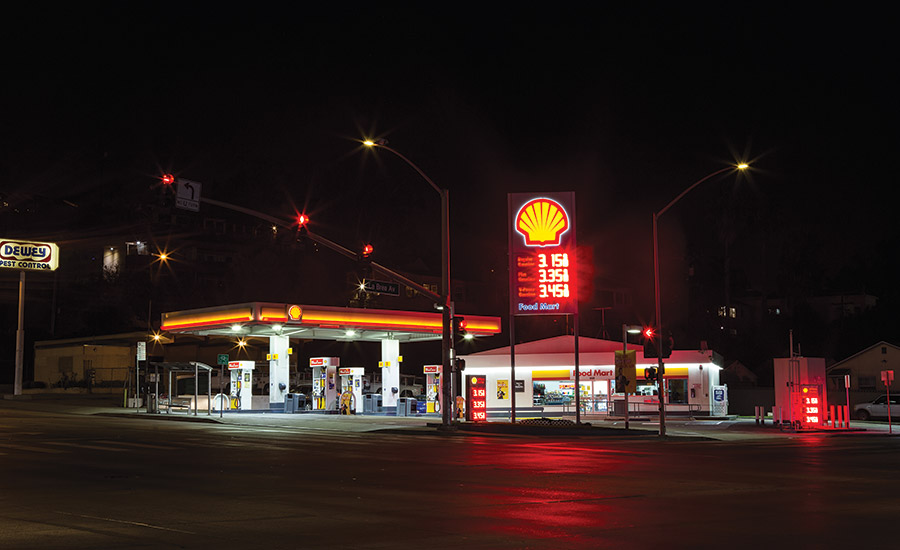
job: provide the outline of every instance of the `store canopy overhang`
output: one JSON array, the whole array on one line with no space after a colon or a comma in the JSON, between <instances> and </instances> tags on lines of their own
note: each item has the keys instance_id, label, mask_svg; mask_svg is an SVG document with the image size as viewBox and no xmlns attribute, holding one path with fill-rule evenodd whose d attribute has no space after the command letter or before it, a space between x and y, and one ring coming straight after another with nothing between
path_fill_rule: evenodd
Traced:
<instances>
[{"instance_id":1,"label":"store canopy overhang","mask_svg":"<svg viewBox=\"0 0 900 550\"><path fill-rule=\"evenodd\" d=\"M286 336L292 338L374 342L390 339L405 341L441 340L442 334L442 312L425 312L351 308L263 302L250 302L238 304L163 313L161 330L171 333L204 336L259 337ZM491 336L501 333L500 317L457 314L465 319L467 333L477 337Z\"/></svg>"}]
</instances>

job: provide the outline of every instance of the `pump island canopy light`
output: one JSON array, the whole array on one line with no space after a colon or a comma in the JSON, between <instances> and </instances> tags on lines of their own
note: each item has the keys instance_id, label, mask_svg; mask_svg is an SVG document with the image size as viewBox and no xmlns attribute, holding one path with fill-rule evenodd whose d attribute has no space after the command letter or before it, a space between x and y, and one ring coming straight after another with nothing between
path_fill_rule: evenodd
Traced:
<instances>
[{"instance_id":1,"label":"pump island canopy light","mask_svg":"<svg viewBox=\"0 0 900 550\"><path fill-rule=\"evenodd\" d=\"M237 304L164 313L162 317L161 330L172 333L250 337L286 336L307 339L346 340L379 342L386 339L405 341L440 340L442 335L442 317L440 312L425 312L351 308L259 302ZM475 337L499 334L501 329L500 318L465 314L467 332Z\"/></svg>"}]
</instances>

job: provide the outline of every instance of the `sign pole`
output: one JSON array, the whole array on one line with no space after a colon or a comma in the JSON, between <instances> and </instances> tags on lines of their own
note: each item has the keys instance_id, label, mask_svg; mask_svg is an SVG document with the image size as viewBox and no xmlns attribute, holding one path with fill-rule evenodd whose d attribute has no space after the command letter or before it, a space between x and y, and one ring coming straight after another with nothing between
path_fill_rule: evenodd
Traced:
<instances>
[{"instance_id":1,"label":"sign pole","mask_svg":"<svg viewBox=\"0 0 900 550\"><path fill-rule=\"evenodd\" d=\"M846 397L846 404L847 402L846 411L845 426L848 430L850 427L850 401L849 397L850 379L850 375L846 374L844 379L845 383Z\"/></svg>"},{"instance_id":2,"label":"sign pole","mask_svg":"<svg viewBox=\"0 0 900 550\"><path fill-rule=\"evenodd\" d=\"M11 240L0 238L0 268L11 268L20 270L18 300L16 342L14 368L14 395L21 395L23 383L24 350L25 346L24 331L25 270L44 271L54 271L58 268L59 247L54 243L49 243Z\"/></svg>"},{"instance_id":3,"label":"sign pole","mask_svg":"<svg viewBox=\"0 0 900 550\"><path fill-rule=\"evenodd\" d=\"M889 434L892 434L891 402L890 397L890 385L893 380L893 371L883 370L881 373L883 382L884 382L886 389L886 402L888 415L889 429Z\"/></svg>"},{"instance_id":4,"label":"sign pole","mask_svg":"<svg viewBox=\"0 0 900 550\"><path fill-rule=\"evenodd\" d=\"M220 411L220 419L223 418L224 400L224 396L222 395L223 387L224 369L224 365L220 364L219 387L219 393L220 401L219 405Z\"/></svg>"},{"instance_id":5,"label":"sign pole","mask_svg":"<svg viewBox=\"0 0 900 550\"><path fill-rule=\"evenodd\" d=\"M575 395L576 417L576 425L580 425L581 421L581 416L580 381L579 342L579 332L578 313L573 314L574 320L574 354L575 376Z\"/></svg>"},{"instance_id":6,"label":"sign pole","mask_svg":"<svg viewBox=\"0 0 900 550\"><path fill-rule=\"evenodd\" d=\"M510 331L510 356L511 378L513 386L512 390L510 409L510 420L514 425L516 422L516 416L515 375L515 316L511 314L509 323Z\"/></svg>"},{"instance_id":7,"label":"sign pole","mask_svg":"<svg viewBox=\"0 0 900 550\"><path fill-rule=\"evenodd\" d=\"M25 272L23 269L20 273L20 277L18 293L18 309L15 356L14 395L22 395L23 375L24 343L24 308L25 286Z\"/></svg>"},{"instance_id":8,"label":"sign pole","mask_svg":"<svg viewBox=\"0 0 900 550\"><path fill-rule=\"evenodd\" d=\"M627 357L627 326L623 323L622 331L623 345L623 349L621 365L621 371L623 374L623 379L626 371ZM625 388L623 388L625 408L625 429L629 431L629 406L627 383ZM617 384L619 379L617 378Z\"/></svg>"}]
</instances>

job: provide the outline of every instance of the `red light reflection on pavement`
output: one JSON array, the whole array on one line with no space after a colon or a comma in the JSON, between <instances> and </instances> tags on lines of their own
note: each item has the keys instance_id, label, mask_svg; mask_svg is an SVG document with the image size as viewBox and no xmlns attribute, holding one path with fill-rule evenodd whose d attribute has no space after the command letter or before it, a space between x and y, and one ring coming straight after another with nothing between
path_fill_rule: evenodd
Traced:
<instances>
[{"instance_id":1,"label":"red light reflection on pavement","mask_svg":"<svg viewBox=\"0 0 900 550\"><path fill-rule=\"evenodd\" d=\"M604 540L597 533L609 532L609 543L616 547L621 545L621 529L635 526L634 521L640 517L640 506L646 506L644 495L615 493L606 489L602 479L623 476L640 476L644 468L641 453L584 445L577 441L559 441L532 443L505 442L494 439L473 440L473 446L465 461L474 471L484 471L485 476L470 480L463 492L458 494L463 500L460 505L478 519L468 523L468 528L501 536L588 543L595 545ZM528 487L505 485L502 471L525 470L531 474ZM522 479L518 474L509 479Z\"/></svg>"}]
</instances>

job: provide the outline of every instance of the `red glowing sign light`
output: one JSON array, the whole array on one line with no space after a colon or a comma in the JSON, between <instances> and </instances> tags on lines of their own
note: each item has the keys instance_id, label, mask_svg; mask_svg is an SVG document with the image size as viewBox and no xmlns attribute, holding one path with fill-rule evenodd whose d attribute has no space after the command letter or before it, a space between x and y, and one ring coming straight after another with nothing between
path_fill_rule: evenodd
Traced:
<instances>
[{"instance_id":1,"label":"red glowing sign light","mask_svg":"<svg viewBox=\"0 0 900 550\"><path fill-rule=\"evenodd\" d=\"M577 314L576 271L574 216L574 192L541 194L537 197L525 194L508 194L510 227L509 237L510 261L510 306L512 315L557 314Z\"/></svg>"},{"instance_id":2,"label":"red glowing sign light","mask_svg":"<svg viewBox=\"0 0 900 550\"><path fill-rule=\"evenodd\" d=\"M801 385L798 398L795 402L794 410L802 428L811 428L820 427L824 418L823 414L824 410L822 397L820 394L820 389L818 385Z\"/></svg>"},{"instance_id":3,"label":"red glowing sign light","mask_svg":"<svg viewBox=\"0 0 900 550\"><path fill-rule=\"evenodd\" d=\"M483 422L487 420L486 415L486 403L487 397L485 377L474 375L466 375L468 391L467 393L466 414L466 420L476 422Z\"/></svg>"}]
</instances>

